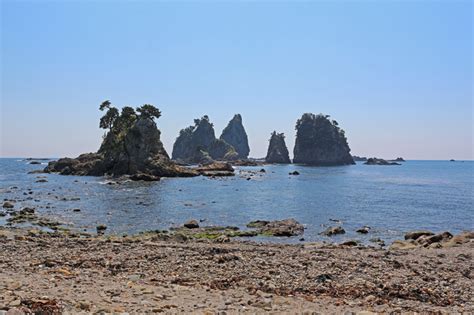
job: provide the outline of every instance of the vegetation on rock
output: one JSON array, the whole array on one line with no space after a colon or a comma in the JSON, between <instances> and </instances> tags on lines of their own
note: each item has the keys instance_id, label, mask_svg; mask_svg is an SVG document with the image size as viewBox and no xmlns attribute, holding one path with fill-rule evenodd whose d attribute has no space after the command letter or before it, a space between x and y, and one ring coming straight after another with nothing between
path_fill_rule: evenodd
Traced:
<instances>
[{"instance_id":1,"label":"vegetation on rock","mask_svg":"<svg viewBox=\"0 0 474 315\"><path fill-rule=\"evenodd\" d=\"M330 120L329 115L305 113L296 123L296 140L294 150L294 163L300 163L304 164L322 166L343 165L354 164L354 161L350 153L350 149L344 131L340 128L335 120Z\"/></svg>"},{"instance_id":2,"label":"vegetation on rock","mask_svg":"<svg viewBox=\"0 0 474 315\"><path fill-rule=\"evenodd\" d=\"M160 139L160 133L154 120L161 116L159 109L152 105L146 104L135 109L129 106L125 106L120 111L107 100L100 105L99 109L106 112L100 120L100 127L106 130L103 141L97 153L82 154L76 159L65 158L49 163L45 170L47 172L58 172L64 175L87 175L100 176L106 174L114 175L135 174L147 174L155 176L194 176L199 174L195 171L181 167L171 161Z\"/></svg>"},{"instance_id":3,"label":"vegetation on rock","mask_svg":"<svg viewBox=\"0 0 474 315\"><path fill-rule=\"evenodd\" d=\"M221 139L216 139L213 125L210 121L207 115L199 119L194 119L194 125L181 130L180 133L173 146L172 159L185 163L201 163L203 164L210 163L214 160L219 160L232 161L237 159L238 155L233 146Z\"/></svg>"}]
</instances>

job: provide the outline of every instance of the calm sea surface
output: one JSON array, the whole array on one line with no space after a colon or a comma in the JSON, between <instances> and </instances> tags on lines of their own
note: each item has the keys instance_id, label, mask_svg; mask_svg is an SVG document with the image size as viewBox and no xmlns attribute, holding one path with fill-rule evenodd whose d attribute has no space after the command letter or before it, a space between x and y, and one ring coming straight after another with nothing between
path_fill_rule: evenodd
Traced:
<instances>
[{"instance_id":1,"label":"calm sea surface","mask_svg":"<svg viewBox=\"0 0 474 315\"><path fill-rule=\"evenodd\" d=\"M417 229L458 232L474 228L474 162L422 161L409 161L400 166L369 166L359 163L353 166L333 167L310 167L294 165L280 166L263 166L267 173L259 173L247 181L249 171L258 171L263 167L238 167L234 178L211 179L202 177L190 178L166 178L159 182L147 183L130 182L118 185L109 185L107 179L99 177L64 176L48 174L27 174L28 171L42 168L46 165L32 165L21 159L0 159L0 198L17 200L16 209L26 206L34 206L38 213L58 220L73 228L95 232L96 224L108 225L107 233L134 233L147 230L164 229L179 225L190 219L206 220L201 225L234 225L244 228L249 221L259 219L275 220L293 217L306 226L304 238L309 241L356 239L366 242L371 238L377 237L389 241L402 237L405 231ZM330 239L317 234L326 228L337 224L329 219L340 220L347 233ZM360 236L354 230L365 225L372 227L370 234ZM284 242L297 242L300 237L275 239ZM37 176L46 176L48 183L36 183ZM288 173L295 170L300 171L300 176L289 176ZM0 217L0 225L4 225L7 217ZM72 212L73 208L80 208L81 212ZM267 238L258 238L262 241L271 240ZM25 195L30 190L34 193Z\"/></svg>"}]
</instances>

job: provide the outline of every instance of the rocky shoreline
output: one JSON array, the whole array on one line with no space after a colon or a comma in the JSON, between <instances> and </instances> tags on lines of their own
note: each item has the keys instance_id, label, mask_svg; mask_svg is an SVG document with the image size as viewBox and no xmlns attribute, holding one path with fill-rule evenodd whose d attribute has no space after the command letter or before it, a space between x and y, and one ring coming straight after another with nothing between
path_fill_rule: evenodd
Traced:
<instances>
[{"instance_id":1,"label":"rocky shoreline","mask_svg":"<svg viewBox=\"0 0 474 315\"><path fill-rule=\"evenodd\" d=\"M474 313L473 270L474 243L471 238L449 247L413 247L409 249L384 249L360 246L346 246L316 243L307 243L299 245L268 244L176 237L153 232L132 236L99 236L66 232L45 232L34 230L0 227L0 309L14 315L23 312L75 313L118 312L141 313L145 312L217 314L282 312L299 313L310 312L361 314L375 312ZM433 236L416 234L417 238Z\"/></svg>"}]
</instances>

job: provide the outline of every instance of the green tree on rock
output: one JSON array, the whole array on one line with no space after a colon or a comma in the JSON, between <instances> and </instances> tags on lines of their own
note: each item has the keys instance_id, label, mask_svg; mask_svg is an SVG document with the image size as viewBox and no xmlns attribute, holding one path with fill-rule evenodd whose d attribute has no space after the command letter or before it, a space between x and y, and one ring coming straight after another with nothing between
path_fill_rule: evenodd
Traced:
<instances>
[{"instance_id":1,"label":"green tree on rock","mask_svg":"<svg viewBox=\"0 0 474 315\"><path fill-rule=\"evenodd\" d=\"M144 104L143 106L139 107L137 107L137 111L140 115L140 117L148 118L155 119L153 118L159 119L157 118L161 117L161 113L159 109L154 106L150 104Z\"/></svg>"}]
</instances>

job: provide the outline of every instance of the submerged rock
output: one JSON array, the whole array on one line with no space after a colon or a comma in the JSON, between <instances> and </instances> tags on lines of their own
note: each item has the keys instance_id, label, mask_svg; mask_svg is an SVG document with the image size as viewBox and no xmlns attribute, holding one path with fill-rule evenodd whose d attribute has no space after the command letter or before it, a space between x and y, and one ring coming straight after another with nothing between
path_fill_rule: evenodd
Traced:
<instances>
[{"instance_id":1,"label":"submerged rock","mask_svg":"<svg viewBox=\"0 0 474 315\"><path fill-rule=\"evenodd\" d=\"M220 138L232 146L233 146L238 155L239 159L247 159L249 154L250 150L248 142L248 137L242 123L242 118L240 114L236 114L224 129Z\"/></svg>"},{"instance_id":2,"label":"submerged rock","mask_svg":"<svg viewBox=\"0 0 474 315\"><path fill-rule=\"evenodd\" d=\"M106 115L101 120L101 128L108 129L100 148L97 153L91 153L83 154L74 159L64 158L49 163L44 172L55 172L64 175L82 175L101 176L107 174L118 176L123 175L145 174L156 176L172 177L177 176L197 176L197 172L178 165L171 161L160 139L160 132L152 118L161 116L158 110L150 105L145 105L137 109L138 113L131 107L124 107L120 116L117 109L108 105L101 104L101 109L108 108ZM153 115L148 112L152 111Z\"/></svg>"},{"instance_id":3,"label":"submerged rock","mask_svg":"<svg viewBox=\"0 0 474 315\"><path fill-rule=\"evenodd\" d=\"M287 147L285 143L285 137L283 133L277 133L274 130L270 137L269 145L267 153L265 160L266 163L288 164L292 163L289 157L289 153Z\"/></svg>"},{"instance_id":4,"label":"submerged rock","mask_svg":"<svg viewBox=\"0 0 474 315\"><path fill-rule=\"evenodd\" d=\"M336 120L329 121L329 116L320 114L316 115L310 113L306 113L297 121L296 128L297 132L294 150L294 163L299 163L320 166L347 165L355 163L350 153L350 149L345 136L344 130L340 129Z\"/></svg>"},{"instance_id":5,"label":"submerged rock","mask_svg":"<svg viewBox=\"0 0 474 315\"><path fill-rule=\"evenodd\" d=\"M363 164L368 165L401 165L400 163L387 161L387 160L376 158L370 158Z\"/></svg>"},{"instance_id":6,"label":"submerged rock","mask_svg":"<svg viewBox=\"0 0 474 315\"><path fill-rule=\"evenodd\" d=\"M233 147L225 141L221 139L216 139L213 125L209 120L209 116L204 116L200 119L194 119L195 125L181 130L180 133L173 146L172 159L184 163L209 163L215 160L224 160L228 161L237 160L239 156Z\"/></svg>"}]
</instances>

